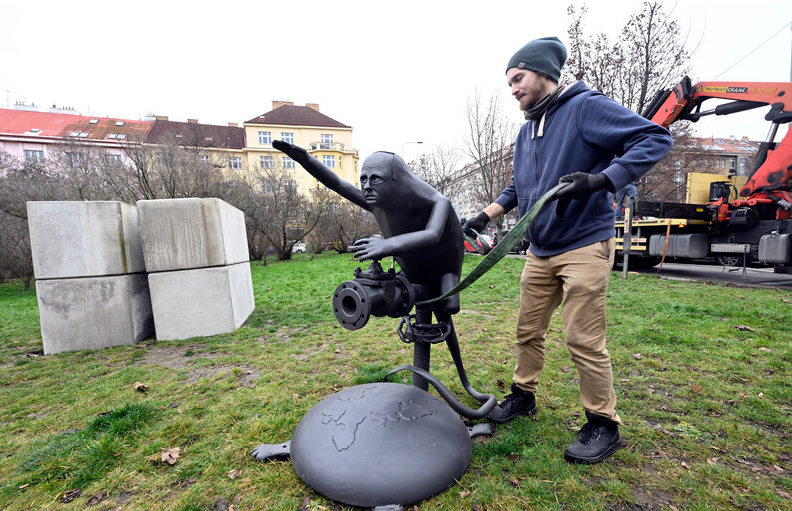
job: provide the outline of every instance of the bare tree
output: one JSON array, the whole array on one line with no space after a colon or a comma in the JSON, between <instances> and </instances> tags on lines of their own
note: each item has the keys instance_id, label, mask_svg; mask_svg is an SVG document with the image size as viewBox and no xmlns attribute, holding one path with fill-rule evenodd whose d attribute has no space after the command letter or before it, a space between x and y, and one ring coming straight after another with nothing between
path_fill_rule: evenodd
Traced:
<instances>
[{"instance_id":1,"label":"bare tree","mask_svg":"<svg viewBox=\"0 0 792 511\"><path fill-rule=\"evenodd\" d=\"M690 55L686 49L687 37L682 34L679 24L665 11L662 2L644 2L640 11L631 15L616 41L611 41L602 33L587 37L583 27L587 10L585 6L578 10L571 4L567 10L570 20L568 31L570 42L569 59L563 71L564 81L584 80L592 87L615 99L628 108L640 113L644 110L655 91L668 86L689 72L688 63Z\"/></svg>"},{"instance_id":2,"label":"bare tree","mask_svg":"<svg viewBox=\"0 0 792 511\"><path fill-rule=\"evenodd\" d=\"M27 221L0 210L0 281L10 278L18 278L22 279L25 289L29 288L34 277L29 235Z\"/></svg>"},{"instance_id":3,"label":"bare tree","mask_svg":"<svg viewBox=\"0 0 792 511\"><path fill-rule=\"evenodd\" d=\"M216 149L210 150L206 146L192 145L184 145L185 140L174 134L166 134L155 144L143 144L136 141L130 141L123 146L131 164L128 169L134 182L137 183L136 190L141 197L146 199L218 196L225 185L226 177L223 172L227 158L222 152L218 153ZM187 138L187 143L198 143L198 135L192 142Z\"/></svg>"},{"instance_id":4,"label":"bare tree","mask_svg":"<svg viewBox=\"0 0 792 511\"><path fill-rule=\"evenodd\" d=\"M465 142L465 151L472 161L469 165L473 171L464 183L468 193L477 208L482 208L494 201L511 182L513 142L516 136L517 127L504 116L499 104L498 95L494 93L486 100L477 90L475 96L468 100L466 111L468 130Z\"/></svg>"},{"instance_id":5,"label":"bare tree","mask_svg":"<svg viewBox=\"0 0 792 511\"><path fill-rule=\"evenodd\" d=\"M308 197L300 193L290 170L277 164L267 168L255 167L250 169L244 191L238 191L235 195L236 204L248 217L250 230L254 231L253 236L261 236L267 244L275 249L279 260L290 260L294 243L308 236L317 226L328 205L330 194L311 191Z\"/></svg>"},{"instance_id":6,"label":"bare tree","mask_svg":"<svg viewBox=\"0 0 792 511\"><path fill-rule=\"evenodd\" d=\"M460 160L460 154L456 147L442 145L437 147L430 153L421 155L416 159L410 162L409 166L413 173L433 187L453 202L457 193L457 183L453 181L452 176L457 171Z\"/></svg>"}]
</instances>

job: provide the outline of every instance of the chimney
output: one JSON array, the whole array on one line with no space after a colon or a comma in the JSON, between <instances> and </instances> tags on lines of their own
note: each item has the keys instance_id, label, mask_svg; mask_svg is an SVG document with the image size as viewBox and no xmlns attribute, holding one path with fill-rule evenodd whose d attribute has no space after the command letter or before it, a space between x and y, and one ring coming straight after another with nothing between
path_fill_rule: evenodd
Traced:
<instances>
[{"instance_id":1,"label":"chimney","mask_svg":"<svg viewBox=\"0 0 792 511\"><path fill-rule=\"evenodd\" d=\"M169 120L168 116L164 116L159 115L155 116L155 117L157 121L167 121Z\"/></svg>"},{"instance_id":2,"label":"chimney","mask_svg":"<svg viewBox=\"0 0 792 511\"><path fill-rule=\"evenodd\" d=\"M198 119L192 119L188 118L187 121L190 124L198 124Z\"/></svg>"},{"instance_id":3,"label":"chimney","mask_svg":"<svg viewBox=\"0 0 792 511\"><path fill-rule=\"evenodd\" d=\"M238 124L237 123L229 122L228 125L230 127L238 127Z\"/></svg>"},{"instance_id":4,"label":"chimney","mask_svg":"<svg viewBox=\"0 0 792 511\"><path fill-rule=\"evenodd\" d=\"M305 106L318 112L320 111L318 103L306 103L306 105Z\"/></svg>"},{"instance_id":5,"label":"chimney","mask_svg":"<svg viewBox=\"0 0 792 511\"><path fill-rule=\"evenodd\" d=\"M274 110L283 106L293 106L294 104L293 102L289 101L279 101L273 100L272 103L272 109Z\"/></svg>"}]
</instances>

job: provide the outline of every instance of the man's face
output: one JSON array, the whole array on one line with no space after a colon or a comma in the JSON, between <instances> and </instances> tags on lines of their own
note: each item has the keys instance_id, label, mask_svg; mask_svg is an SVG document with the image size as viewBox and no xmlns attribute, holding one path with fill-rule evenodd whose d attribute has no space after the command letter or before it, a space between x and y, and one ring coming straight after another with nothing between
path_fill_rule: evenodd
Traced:
<instances>
[{"instance_id":1,"label":"man's face","mask_svg":"<svg viewBox=\"0 0 792 511\"><path fill-rule=\"evenodd\" d=\"M525 111L529 109L538 101L546 95L544 82L538 74L530 70L513 67L507 70L507 82L511 89L512 95L518 100L521 110Z\"/></svg>"}]
</instances>

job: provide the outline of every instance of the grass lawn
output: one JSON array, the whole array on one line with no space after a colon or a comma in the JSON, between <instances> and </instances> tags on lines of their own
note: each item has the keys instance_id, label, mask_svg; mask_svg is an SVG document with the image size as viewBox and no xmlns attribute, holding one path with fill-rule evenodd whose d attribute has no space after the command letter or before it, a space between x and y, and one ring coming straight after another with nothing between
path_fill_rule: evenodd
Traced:
<instances>
[{"instance_id":1,"label":"grass lawn","mask_svg":"<svg viewBox=\"0 0 792 511\"><path fill-rule=\"evenodd\" d=\"M380 378L389 369L411 361L411 348L395 336L396 318L373 318L365 328L351 333L337 324L331 310L331 292L360 265L346 255L321 255L312 260L301 253L292 262L252 266L256 309L242 328L232 334L170 342L147 341L134 346L42 356L35 292L15 282L0 284L0 509L191 510L345 510L312 490L299 479L288 461L256 462L249 456L253 446L288 440L302 416L321 399L341 389ZM552 321L536 417L519 419L499 428L493 437L474 440L471 466L456 486L414 508L422 510L655 510L792 509L792 295L786 291L669 281L633 274L626 281L614 272L608 295L608 336L626 448L596 466L570 465L561 456L585 420L579 402L576 371L564 346L560 311ZM474 388L502 397L510 385L518 282L523 260L506 258L462 294L462 312L455 317L463 358ZM446 347L433 348L432 372L469 406L476 405L462 390ZM163 450L179 448L175 464L161 462ZM464 275L481 259L468 255ZM144 393L134 388L137 381L149 387Z\"/></svg>"}]
</instances>

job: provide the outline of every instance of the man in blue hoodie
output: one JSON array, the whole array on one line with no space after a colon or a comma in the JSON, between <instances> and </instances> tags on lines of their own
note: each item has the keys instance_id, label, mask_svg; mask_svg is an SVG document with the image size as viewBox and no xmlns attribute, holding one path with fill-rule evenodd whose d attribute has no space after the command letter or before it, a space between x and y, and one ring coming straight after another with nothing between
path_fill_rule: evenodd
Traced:
<instances>
[{"instance_id":1,"label":"man in blue hoodie","mask_svg":"<svg viewBox=\"0 0 792 511\"><path fill-rule=\"evenodd\" d=\"M587 420L575 442L565 450L565 460L582 463L597 463L621 447L611 362L606 346L605 299L614 254L615 218L612 193L644 174L670 150L672 142L669 132L580 82L567 87L558 84L568 51L555 36L530 41L509 60L506 71L507 82L527 119L515 141L512 184L491 204L465 225L481 231L487 223L516 207L522 217L540 197L561 181L569 184L537 216L526 235L530 244L521 280L520 308L517 323L516 363L511 392L487 417L494 422L505 423L518 416L536 414L535 392L544 361L545 335L554 311L562 303L566 343L578 371L581 400Z\"/></svg>"}]
</instances>

